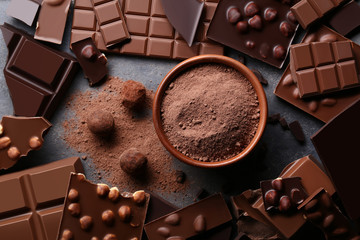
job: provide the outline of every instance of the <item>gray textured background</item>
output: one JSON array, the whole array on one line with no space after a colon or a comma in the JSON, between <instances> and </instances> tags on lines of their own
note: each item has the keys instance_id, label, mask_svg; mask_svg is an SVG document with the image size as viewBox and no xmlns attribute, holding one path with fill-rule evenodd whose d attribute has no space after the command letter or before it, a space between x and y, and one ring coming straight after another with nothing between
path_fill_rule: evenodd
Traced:
<instances>
[{"instance_id":1,"label":"gray textured background","mask_svg":"<svg viewBox=\"0 0 360 240\"><path fill-rule=\"evenodd\" d=\"M262 162L257 161L258 157L254 156L247 161L228 168L213 170L194 168L174 160L175 169L181 169L187 174L187 178L191 185L185 197L178 193L159 193L179 207L191 203L199 188L203 188L211 192L221 191L224 184L228 186L229 195L233 195L249 188L257 188L261 179L275 178L288 163L309 154L317 155L309 138L313 134L321 127L323 123L289 104L276 97L273 92L284 68L280 70L246 56L245 55L247 67L258 69L269 82L269 86L264 86L268 100L269 114L276 113L281 113L288 122L298 120L303 127L306 138L305 144L299 144L294 138L289 131L283 131L279 125L268 125L262 139L268 149ZM107 55L109 64L109 73L113 76L117 76L126 80L131 79L144 83L147 88L155 90L162 79L170 69L178 63L177 61L164 60L127 56ZM53 125L52 129L45 138L45 144L40 151L31 152L27 158L21 159L15 167L9 170L0 172L0 174L34 166L72 156L79 156L86 155L86 153L79 153L72 149L67 149L66 143L62 139L63 132L62 123L65 118L65 103L68 99L64 99L54 116L50 120ZM2 71L0 77L0 116L13 114L12 104ZM8 0L0 0L0 23L7 22L32 33L34 32L34 27L29 27L21 22L6 15L5 11L9 2ZM78 90L85 91L90 89L87 79L83 79L83 75L80 71L67 94L67 97ZM69 53L69 43L72 14L70 12L61 49ZM8 52L4 42L0 36L0 70L5 66ZM89 159L84 164L87 177L93 180L98 181L94 174L95 171L88 166ZM240 55L232 50L226 48L226 54L236 59ZM360 34L352 37L355 42L360 42ZM295 41L296 43L304 33L300 30ZM90 88L95 92L98 88ZM50 45L57 48L58 46Z\"/></svg>"}]
</instances>

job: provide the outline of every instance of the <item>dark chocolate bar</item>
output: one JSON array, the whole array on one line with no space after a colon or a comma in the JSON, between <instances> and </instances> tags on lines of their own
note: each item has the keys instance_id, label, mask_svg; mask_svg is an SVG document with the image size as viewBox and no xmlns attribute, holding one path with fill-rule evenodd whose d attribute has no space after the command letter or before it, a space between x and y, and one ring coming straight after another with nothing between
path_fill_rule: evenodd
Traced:
<instances>
[{"instance_id":1,"label":"dark chocolate bar","mask_svg":"<svg viewBox=\"0 0 360 240\"><path fill-rule=\"evenodd\" d=\"M279 68L281 68L287 55L289 47L295 35L298 25L290 10L290 5L283 3L285 1L271 0L266 1L260 0L246 0L242 1L234 0L224 0L219 3L207 33L208 38L247 54L252 57Z\"/></svg>"},{"instance_id":2,"label":"dark chocolate bar","mask_svg":"<svg viewBox=\"0 0 360 240\"><path fill-rule=\"evenodd\" d=\"M66 53L58 51L39 43L26 33L6 23L0 26L2 31L4 40L9 50L7 62L4 69L4 73L13 103L15 115L29 117L42 116L48 119L51 117L73 79L79 68L79 66L75 58Z\"/></svg>"},{"instance_id":3,"label":"dark chocolate bar","mask_svg":"<svg viewBox=\"0 0 360 240\"><path fill-rule=\"evenodd\" d=\"M72 0L43 0L42 5L41 3L41 8L36 26L36 30L34 36L35 39L50 42L57 44L61 44L65 28L67 18L71 1Z\"/></svg>"},{"instance_id":4,"label":"dark chocolate bar","mask_svg":"<svg viewBox=\"0 0 360 240\"><path fill-rule=\"evenodd\" d=\"M204 233L210 230L229 222L232 218L228 208L224 200L220 194L216 194L198 202L169 214L151 222L145 225L145 230L149 240L170 239L184 240Z\"/></svg>"},{"instance_id":5,"label":"dark chocolate bar","mask_svg":"<svg viewBox=\"0 0 360 240\"><path fill-rule=\"evenodd\" d=\"M316 21L335 8L339 6L339 5L348 0L301 0L301 1L294 5L291 9L294 14L296 18L299 22L301 26L305 29L311 24Z\"/></svg>"},{"instance_id":6,"label":"dark chocolate bar","mask_svg":"<svg viewBox=\"0 0 360 240\"><path fill-rule=\"evenodd\" d=\"M293 105L324 122L327 122L338 114L355 101L360 98L360 88L349 89L345 92L341 92L327 96L319 96L315 98L307 99L301 99L298 87L291 76L290 67L288 67L282 76L274 92L276 96L281 98ZM310 29L301 42L303 43L318 42L325 42L346 41L350 40L324 26ZM355 43L352 43L353 47L353 52L355 59L357 69L360 69L360 46Z\"/></svg>"},{"instance_id":7,"label":"dark chocolate bar","mask_svg":"<svg viewBox=\"0 0 360 240\"><path fill-rule=\"evenodd\" d=\"M21 157L25 156L32 150L37 150L41 148L43 144L43 136L51 126L51 125L48 121L41 117L20 117L4 116L0 124L0 169L6 169L14 165Z\"/></svg>"},{"instance_id":8,"label":"dark chocolate bar","mask_svg":"<svg viewBox=\"0 0 360 240\"><path fill-rule=\"evenodd\" d=\"M338 10L338 11L331 15L330 19L328 21L329 25L338 32L344 36L350 33L356 29L360 26L360 8L359 4L355 1L350 1L350 2Z\"/></svg>"},{"instance_id":9,"label":"dark chocolate bar","mask_svg":"<svg viewBox=\"0 0 360 240\"><path fill-rule=\"evenodd\" d=\"M11 0L6 11L7 15L11 16L25 23L30 26L32 25L34 21L38 11L40 5L37 1L33 0Z\"/></svg>"},{"instance_id":10,"label":"dark chocolate bar","mask_svg":"<svg viewBox=\"0 0 360 240\"><path fill-rule=\"evenodd\" d=\"M290 66L292 77L298 86L300 97L306 97L318 95L340 91L346 89L360 86L360 83L356 64L353 53L352 41L348 40L349 41L323 42L315 42L292 45L290 49Z\"/></svg>"},{"instance_id":11,"label":"dark chocolate bar","mask_svg":"<svg viewBox=\"0 0 360 240\"><path fill-rule=\"evenodd\" d=\"M74 157L57 161L44 165L21 171L0 176L0 191L2 192L0 200L0 235L2 240L51 240L56 239L63 209L63 205L66 194L69 181L70 172L83 172L83 168L79 158Z\"/></svg>"},{"instance_id":12,"label":"dark chocolate bar","mask_svg":"<svg viewBox=\"0 0 360 240\"><path fill-rule=\"evenodd\" d=\"M119 43L127 39L130 39L130 37L120 5L119 0L91 0L99 27L102 37L106 47L109 47Z\"/></svg>"},{"instance_id":13,"label":"dark chocolate bar","mask_svg":"<svg viewBox=\"0 0 360 240\"><path fill-rule=\"evenodd\" d=\"M77 58L77 59L81 66L86 77L89 81L90 86L91 86L105 79L108 73L107 66L107 60L104 54L103 54L98 50L93 42L92 38L87 38L71 44L72 49Z\"/></svg>"},{"instance_id":14,"label":"dark chocolate bar","mask_svg":"<svg viewBox=\"0 0 360 240\"><path fill-rule=\"evenodd\" d=\"M316 134L311 137L312 141L319 156L331 177L347 213L351 218L355 220L360 218L360 195L355 192L351 185L360 181L359 174L360 165L358 152L360 127L359 123L360 119L360 100L358 100L351 105L317 132Z\"/></svg>"},{"instance_id":15,"label":"dark chocolate bar","mask_svg":"<svg viewBox=\"0 0 360 240\"><path fill-rule=\"evenodd\" d=\"M61 240L66 239L102 239L106 240L121 239L141 239L147 209L150 197L151 196L143 191L138 191L134 193L120 193L116 186L110 189L108 185L104 184L93 184L86 180L84 174L71 174L70 181L64 206L63 214L57 239Z\"/></svg>"}]
</instances>

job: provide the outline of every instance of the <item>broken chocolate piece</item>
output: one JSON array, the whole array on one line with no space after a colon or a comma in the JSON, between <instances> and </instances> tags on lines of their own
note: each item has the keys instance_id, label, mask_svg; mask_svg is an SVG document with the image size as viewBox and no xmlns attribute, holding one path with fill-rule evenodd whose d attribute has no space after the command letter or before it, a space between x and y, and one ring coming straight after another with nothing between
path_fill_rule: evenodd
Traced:
<instances>
[{"instance_id":1,"label":"broken chocolate piece","mask_svg":"<svg viewBox=\"0 0 360 240\"><path fill-rule=\"evenodd\" d=\"M258 79L260 83L264 85L268 85L268 81L264 78L260 71L256 70L257 69L252 69L252 71Z\"/></svg>"},{"instance_id":2,"label":"broken chocolate piece","mask_svg":"<svg viewBox=\"0 0 360 240\"><path fill-rule=\"evenodd\" d=\"M14 165L19 159L19 158L27 155L29 151L33 150L37 150L42 147L43 141L43 136L46 132L51 126L51 125L48 121L41 117L28 118L26 117L20 117L4 116L1 121L1 125L3 129L3 133L0 137L0 169L6 169Z\"/></svg>"},{"instance_id":3,"label":"broken chocolate piece","mask_svg":"<svg viewBox=\"0 0 360 240\"><path fill-rule=\"evenodd\" d=\"M39 3L34 0L11 0L11 1L6 11L7 15L11 16L25 23L30 26L32 26L39 8L40 7Z\"/></svg>"},{"instance_id":4,"label":"broken chocolate piece","mask_svg":"<svg viewBox=\"0 0 360 240\"><path fill-rule=\"evenodd\" d=\"M288 125L291 132L298 142L303 143L305 141L305 137L301 126L299 122L298 121L294 121L292 122Z\"/></svg>"},{"instance_id":5,"label":"broken chocolate piece","mask_svg":"<svg viewBox=\"0 0 360 240\"><path fill-rule=\"evenodd\" d=\"M288 124L285 118L281 117L279 118L279 122L281 126L284 130L288 130L289 128Z\"/></svg>"},{"instance_id":6,"label":"broken chocolate piece","mask_svg":"<svg viewBox=\"0 0 360 240\"><path fill-rule=\"evenodd\" d=\"M336 31L345 36L350 33L352 32L360 26L360 8L359 4L355 1L350 1L350 2L341 8L337 10L338 11L333 14L332 14L328 22L330 26L336 30Z\"/></svg>"}]
</instances>

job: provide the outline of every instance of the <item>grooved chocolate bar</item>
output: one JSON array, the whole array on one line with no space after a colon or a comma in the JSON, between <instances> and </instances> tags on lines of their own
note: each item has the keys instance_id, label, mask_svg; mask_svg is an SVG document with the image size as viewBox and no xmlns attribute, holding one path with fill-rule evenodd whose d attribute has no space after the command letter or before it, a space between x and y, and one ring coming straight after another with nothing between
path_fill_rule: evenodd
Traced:
<instances>
[{"instance_id":1,"label":"grooved chocolate bar","mask_svg":"<svg viewBox=\"0 0 360 240\"><path fill-rule=\"evenodd\" d=\"M120 8L119 0L91 0L94 10L97 21L99 25L100 31L106 47L109 47L130 38L129 32L128 32L122 11Z\"/></svg>"},{"instance_id":2,"label":"grooved chocolate bar","mask_svg":"<svg viewBox=\"0 0 360 240\"><path fill-rule=\"evenodd\" d=\"M34 21L40 5L37 1L33 0L11 0L11 1L6 11L7 15L11 16L25 23L30 26L32 25Z\"/></svg>"},{"instance_id":3,"label":"grooved chocolate bar","mask_svg":"<svg viewBox=\"0 0 360 240\"><path fill-rule=\"evenodd\" d=\"M346 0L301 0L301 1L294 5L291 9L295 16L298 21L303 28L306 29L310 24L324 16L327 13L344 2L348 1Z\"/></svg>"},{"instance_id":4,"label":"grooved chocolate bar","mask_svg":"<svg viewBox=\"0 0 360 240\"><path fill-rule=\"evenodd\" d=\"M217 194L212 196L186 207L164 216L145 225L145 231L149 240L174 239L184 240L200 234L231 221L232 218L228 208L224 200L220 194Z\"/></svg>"},{"instance_id":5,"label":"grooved chocolate bar","mask_svg":"<svg viewBox=\"0 0 360 240\"><path fill-rule=\"evenodd\" d=\"M331 16L328 22L331 27L344 36L350 33L356 29L360 26L360 8L359 4L355 1L350 1L350 2L339 9L333 14Z\"/></svg>"},{"instance_id":6,"label":"grooved chocolate bar","mask_svg":"<svg viewBox=\"0 0 360 240\"><path fill-rule=\"evenodd\" d=\"M4 74L10 93L14 108L15 115L31 117L38 116L42 116L49 119L58 105L78 70L79 66L75 58L66 53L61 52L48 47L36 41L28 34L6 23L0 26L2 31L4 40L9 50L7 62L4 69Z\"/></svg>"},{"instance_id":7,"label":"grooved chocolate bar","mask_svg":"<svg viewBox=\"0 0 360 240\"><path fill-rule=\"evenodd\" d=\"M96 21L94 13L92 9L90 0L76 0L71 38L70 43L89 37L93 37L96 45L101 51L114 53L173 59L184 59L201 54L223 54L224 50L222 46L207 39L206 34L208 27L216 8L218 0L206 0L203 14L201 18L193 45L189 47L186 42L181 36L171 25L166 17L161 4L161 0L125 0L121 1L121 8L124 14L129 33L131 34L131 40L120 47L112 48L107 48L99 28L100 27L96 27Z\"/></svg>"},{"instance_id":8,"label":"grooved chocolate bar","mask_svg":"<svg viewBox=\"0 0 360 240\"><path fill-rule=\"evenodd\" d=\"M349 89L345 92L341 92L327 96L319 96L315 98L305 99L300 98L299 90L291 75L290 66L284 72L274 92L276 96L281 98L293 105L324 122L327 122L337 115L358 99L360 99L360 88ZM310 28L301 43L320 42L327 42L346 41L350 40L323 25L318 27ZM360 46L352 41L353 51L357 69L360 69Z\"/></svg>"},{"instance_id":9,"label":"grooved chocolate bar","mask_svg":"<svg viewBox=\"0 0 360 240\"><path fill-rule=\"evenodd\" d=\"M83 172L83 168L79 158L74 157L57 161L41 166L21 171L0 176L0 191L2 192L0 200L0 235L2 240L51 240L56 239L57 234L62 214L63 206L70 175L71 172Z\"/></svg>"},{"instance_id":10,"label":"grooved chocolate bar","mask_svg":"<svg viewBox=\"0 0 360 240\"><path fill-rule=\"evenodd\" d=\"M293 80L296 82L299 90L300 97L306 97L335 92L354 87L360 86L357 68L353 53L352 41L348 40L349 41L325 42L317 42L296 44L291 46L290 51L290 67Z\"/></svg>"},{"instance_id":11,"label":"grooved chocolate bar","mask_svg":"<svg viewBox=\"0 0 360 240\"><path fill-rule=\"evenodd\" d=\"M149 203L150 195L141 190L134 193L120 193L116 186L110 189L108 185L104 184L93 184L86 180L84 174L71 174L70 181L64 206L63 215L57 239L61 240L68 239L97 239L110 240L119 239L140 240L142 235L147 208Z\"/></svg>"}]
</instances>

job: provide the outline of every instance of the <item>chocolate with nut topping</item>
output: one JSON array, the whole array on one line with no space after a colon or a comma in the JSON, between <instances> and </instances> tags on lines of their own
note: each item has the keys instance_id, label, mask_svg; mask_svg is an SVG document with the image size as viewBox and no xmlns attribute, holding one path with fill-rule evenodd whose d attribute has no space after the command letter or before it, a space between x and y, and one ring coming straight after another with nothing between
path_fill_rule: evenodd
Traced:
<instances>
[{"instance_id":1,"label":"chocolate with nut topping","mask_svg":"<svg viewBox=\"0 0 360 240\"><path fill-rule=\"evenodd\" d=\"M139 191L132 193L120 193L116 187L110 188L105 184L93 184L86 180L84 175L80 174L71 174L67 197L65 201L63 217L61 223L58 236L58 240L70 239L141 239L147 209L150 197L151 196L143 191Z\"/></svg>"},{"instance_id":2,"label":"chocolate with nut topping","mask_svg":"<svg viewBox=\"0 0 360 240\"><path fill-rule=\"evenodd\" d=\"M51 125L48 121L41 117L34 117L32 118L22 117L4 116L0 124L0 169L6 169L12 166L22 157L27 155L29 151L33 150L37 150L42 147L43 141L43 136L46 132L51 126Z\"/></svg>"}]
</instances>

